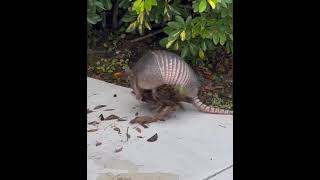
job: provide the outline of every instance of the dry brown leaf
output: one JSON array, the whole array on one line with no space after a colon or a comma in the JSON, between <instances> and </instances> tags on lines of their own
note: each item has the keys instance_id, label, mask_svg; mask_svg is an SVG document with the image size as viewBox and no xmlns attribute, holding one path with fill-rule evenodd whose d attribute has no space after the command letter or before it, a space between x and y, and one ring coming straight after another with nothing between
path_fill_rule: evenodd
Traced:
<instances>
[{"instance_id":1,"label":"dry brown leaf","mask_svg":"<svg viewBox=\"0 0 320 180\"><path fill-rule=\"evenodd\" d=\"M99 109L103 107L106 107L106 105L99 105L95 107L94 110L97 109Z\"/></svg>"},{"instance_id":2,"label":"dry brown leaf","mask_svg":"<svg viewBox=\"0 0 320 180\"><path fill-rule=\"evenodd\" d=\"M123 118L120 118L116 121L127 121L127 118L126 120L124 116Z\"/></svg>"},{"instance_id":3,"label":"dry brown leaf","mask_svg":"<svg viewBox=\"0 0 320 180\"><path fill-rule=\"evenodd\" d=\"M138 127L135 128L137 132L141 133L141 129Z\"/></svg>"},{"instance_id":4,"label":"dry brown leaf","mask_svg":"<svg viewBox=\"0 0 320 180\"><path fill-rule=\"evenodd\" d=\"M151 137L148 139L146 140L149 142L153 142L157 140L158 138L157 132L156 134Z\"/></svg>"},{"instance_id":5,"label":"dry brown leaf","mask_svg":"<svg viewBox=\"0 0 320 180\"><path fill-rule=\"evenodd\" d=\"M87 132L94 132L98 130L99 129L89 129L91 130L87 130Z\"/></svg>"},{"instance_id":6,"label":"dry brown leaf","mask_svg":"<svg viewBox=\"0 0 320 180\"><path fill-rule=\"evenodd\" d=\"M128 134L129 127L127 127L126 138L127 136L127 142L130 137L131 137L129 133Z\"/></svg>"},{"instance_id":7,"label":"dry brown leaf","mask_svg":"<svg viewBox=\"0 0 320 180\"><path fill-rule=\"evenodd\" d=\"M112 130L118 131L118 134L121 134L121 132L119 128L117 127L116 127Z\"/></svg>"},{"instance_id":8,"label":"dry brown leaf","mask_svg":"<svg viewBox=\"0 0 320 180\"><path fill-rule=\"evenodd\" d=\"M104 118L104 120L108 120L119 119L119 117L115 115L111 114L113 115L107 116L109 117Z\"/></svg>"},{"instance_id":9,"label":"dry brown leaf","mask_svg":"<svg viewBox=\"0 0 320 180\"><path fill-rule=\"evenodd\" d=\"M121 147L117 149L116 148L115 153L121 152L119 151L122 151L123 147Z\"/></svg>"},{"instance_id":10,"label":"dry brown leaf","mask_svg":"<svg viewBox=\"0 0 320 180\"><path fill-rule=\"evenodd\" d=\"M100 114L99 117L102 122L104 119L104 118L103 114Z\"/></svg>"},{"instance_id":11,"label":"dry brown leaf","mask_svg":"<svg viewBox=\"0 0 320 180\"><path fill-rule=\"evenodd\" d=\"M140 123L141 126L145 128L148 128L148 126L142 123Z\"/></svg>"},{"instance_id":12,"label":"dry brown leaf","mask_svg":"<svg viewBox=\"0 0 320 180\"><path fill-rule=\"evenodd\" d=\"M91 121L93 122L90 122L87 124L92 125L96 125L100 123L96 121Z\"/></svg>"}]
</instances>

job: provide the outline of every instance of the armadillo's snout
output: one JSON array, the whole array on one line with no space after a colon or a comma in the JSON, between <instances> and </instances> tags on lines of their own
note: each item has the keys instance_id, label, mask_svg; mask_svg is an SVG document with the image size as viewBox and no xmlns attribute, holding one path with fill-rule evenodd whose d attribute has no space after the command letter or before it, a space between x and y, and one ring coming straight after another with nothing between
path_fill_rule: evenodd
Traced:
<instances>
[{"instance_id":1,"label":"armadillo's snout","mask_svg":"<svg viewBox=\"0 0 320 180\"><path fill-rule=\"evenodd\" d=\"M135 91L131 91L131 95L135 97L138 101L142 101L142 96L138 93L133 92Z\"/></svg>"}]
</instances>

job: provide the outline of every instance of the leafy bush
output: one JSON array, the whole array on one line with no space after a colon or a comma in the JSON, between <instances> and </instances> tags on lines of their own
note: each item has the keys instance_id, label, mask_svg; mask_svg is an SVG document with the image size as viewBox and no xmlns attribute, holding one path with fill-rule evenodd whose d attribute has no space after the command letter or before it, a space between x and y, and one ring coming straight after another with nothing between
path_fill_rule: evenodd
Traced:
<instances>
[{"instance_id":1,"label":"leafy bush","mask_svg":"<svg viewBox=\"0 0 320 180\"><path fill-rule=\"evenodd\" d=\"M194 12L201 12L198 16L193 17L189 16L185 19L180 16L175 16L175 20L168 22L168 26L164 28L164 32L169 36L159 41L162 46L176 50L181 50L181 56L185 57L189 55L196 56L198 55L200 59L205 59L205 51L214 49L215 45L225 45L228 51L233 52L233 45L232 8L232 4L226 5L228 4L223 5L218 3L214 4L213 1L215 0L199 0L193 2L193 8ZM211 2L210 8L206 5L206 1Z\"/></svg>"},{"instance_id":2,"label":"leafy bush","mask_svg":"<svg viewBox=\"0 0 320 180\"><path fill-rule=\"evenodd\" d=\"M160 24L164 26L163 30L168 36L160 40L160 45L168 49L179 51L182 57L198 57L204 60L206 51L212 51L216 46L220 45L225 46L230 53L233 53L233 5L232 0L192 0L161 0L115 0L120 8L125 9L126 13L121 19L124 24L127 33L138 31L141 35L145 33L146 29L151 30L153 24ZM91 24L95 24L103 19L100 15L102 11L110 10L113 8L111 0L88 0L88 10L87 21Z\"/></svg>"},{"instance_id":3,"label":"leafy bush","mask_svg":"<svg viewBox=\"0 0 320 180\"><path fill-rule=\"evenodd\" d=\"M102 11L107 10L111 10L112 8L112 4L111 0L87 0L87 22L90 24L96 24L96 23L101 21L102 20L101 13Z\"/></svg>"}]
</instances>

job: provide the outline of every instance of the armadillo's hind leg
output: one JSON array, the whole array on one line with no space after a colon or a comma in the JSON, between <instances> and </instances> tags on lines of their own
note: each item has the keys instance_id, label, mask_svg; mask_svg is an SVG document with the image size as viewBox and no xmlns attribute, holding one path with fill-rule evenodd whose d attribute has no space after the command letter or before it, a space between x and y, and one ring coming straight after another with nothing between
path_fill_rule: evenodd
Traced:
<instances>
[{"instance_id":1,"label":"armadillo's hind leg","mask_svg":"<svg viewBox=\"0 0 320 180\"><path fill-rule=\"evenodd\" d=\"M185 109L181 103L179 101L176 105L180 107L184 112L185 110Z\"/></svg>"}]
</instances>

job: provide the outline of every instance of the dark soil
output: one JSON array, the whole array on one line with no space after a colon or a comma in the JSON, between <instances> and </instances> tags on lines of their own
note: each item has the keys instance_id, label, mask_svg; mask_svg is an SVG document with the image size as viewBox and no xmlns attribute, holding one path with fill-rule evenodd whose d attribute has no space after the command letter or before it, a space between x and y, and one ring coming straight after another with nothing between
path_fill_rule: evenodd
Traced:
<instances>
[{"instance_id":1,"label":"dark soil","mask_svg":"<svg viewBox=\"0 0 320 180\"><path fill-rule=\"evenodd\" d=\"M130 87L126 79L114 76L114 73L119 72L123 72L126 67L132 67L146 51L151 50L163 49L158 42L163 37L157 36L153 37L134 43L130 43L130 40L136 37L128 34L124 39L122 34L117 34L109 32L109 37L104 37L100 36L94 45L89 48L87 59L88 76L93 78L102 80L111 83L126 87ZM201 61L196 65L191 65L198 76L202 85L199 92L199 97L205 104L226 109L232 109L233 87L233 56L227 53L224 48L217 48L216 51L206 55L207 57L205 60Z\"/></svg>"}]
</instances>

